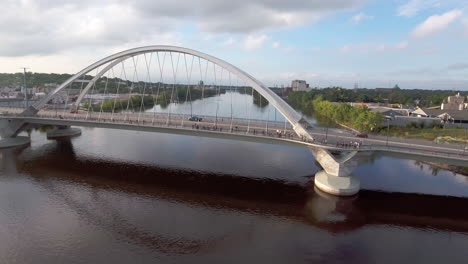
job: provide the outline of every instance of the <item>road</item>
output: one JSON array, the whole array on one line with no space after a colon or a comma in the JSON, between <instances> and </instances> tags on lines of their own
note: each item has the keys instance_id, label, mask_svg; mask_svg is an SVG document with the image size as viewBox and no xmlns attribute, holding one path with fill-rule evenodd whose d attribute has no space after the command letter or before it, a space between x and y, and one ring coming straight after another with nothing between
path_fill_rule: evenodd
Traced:
<instances>
[{"instance_id":1,"label":"road","mask_svg":"<svg viewBox=\"0 0 468 264\"><path fill-rule=\"evenodd\" d=\"M299 141L303 141L295 133L289 123L260 120L251 120L239 118L218 117L208 116L199 116L203 120L199 122L189 121L187 115L162 113L120 113L90 112L80 111L77 113L71 113L61 110L57 111L53 110L40 110L37 116L41 118L50 118L72 120L85 120L112 123L120 123L149 126L171 127L215 131L229 133L248 134L262 136L279 137ZM344 129L311 127L308 130L315 139L314 143L330 146L336 146L355 149L356 142L360 144L359 149L389 150L399 148L425 151L449 155L455 154L459 155L468 156L468 150L465 150L463 145L449 144L438 144L434 142L425 140L388 137L388 143L386 137L374 135L369 135L369 138L357 138L353 132ZM20 108L10 108L0 107L0 114L16 116L24 110Z\"/></svg>"}]
</instances>

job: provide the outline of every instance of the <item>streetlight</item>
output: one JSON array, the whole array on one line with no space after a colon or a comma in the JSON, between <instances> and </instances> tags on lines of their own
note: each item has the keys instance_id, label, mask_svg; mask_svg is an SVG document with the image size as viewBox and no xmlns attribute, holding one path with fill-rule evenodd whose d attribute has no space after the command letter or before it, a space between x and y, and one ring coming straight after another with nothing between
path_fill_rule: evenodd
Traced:
<instances>
[{"instance_id":1,"label":"streetlight","mask_svg":"<svg viewBox=\"0 0 468 264\"><path fill-rule=\"evenodd\" d=\"M387 131L386 146L388 147L389 132L389 120L387 117Z\"/></svg>"},{"instance_id":2,"label":"streetlight","mask_svg":"<svg viewBox=\"0 0 468 264\"><path fill-rule=\"evenodd\" d=\"M463 154L465 154L465 152L468 147L468 135L467 137L468 132L468 128L465 128L465 145L464 149Z\"/></svg>"},{"instance_id":3,"label":"streetlight","mask_svg":"<svg viewBox=\"0 0 468 264\"><path fill-rule=\"evenodd\" d=\"M20 69L23 69L24 74L23 83L24 81L23 88L24 86L25 100L25 105L27 109L28 107L28 94L26 84L26 70L29 68L24 67Z\"/></svg>"},{"instance_id":4,"label":"streetlight","mask_svg":"<svg viewBox=\"0 0 468 264\"><path fill-rule=\"evenodd\" d=\"M328 127L330 123L330 121L331 120L327 119L326 126L326 131L325 144L327 144L328 140Z\"/></svg>"}]
</instances>

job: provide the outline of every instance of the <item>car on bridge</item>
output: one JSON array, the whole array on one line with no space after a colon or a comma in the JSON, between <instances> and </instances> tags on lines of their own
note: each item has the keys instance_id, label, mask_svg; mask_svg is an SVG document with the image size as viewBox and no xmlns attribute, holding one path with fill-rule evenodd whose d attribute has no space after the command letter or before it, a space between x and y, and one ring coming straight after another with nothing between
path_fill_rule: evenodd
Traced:
<instances>
[{"instance_id":1,"label":"car on bridge","mask_svg":"<svg viewBox=\"0 0 468 264\"><path fill-rule=\"evenodd\" d=\"M203 119L196 116L192 116L187 119L190 121L192 121L201 122L202 120Z\"/></svg>"},{"instance_id":2,"label":"car on bridge","mask_svg":"<svg viewBox=\"0 0 468 264\"><path fill-rule=\"evenodd\" d=\"M364 138L368 138L368 134L363 133L359 133L355 135L357 136L355 137Z\"/></svg>"}]
</instances>

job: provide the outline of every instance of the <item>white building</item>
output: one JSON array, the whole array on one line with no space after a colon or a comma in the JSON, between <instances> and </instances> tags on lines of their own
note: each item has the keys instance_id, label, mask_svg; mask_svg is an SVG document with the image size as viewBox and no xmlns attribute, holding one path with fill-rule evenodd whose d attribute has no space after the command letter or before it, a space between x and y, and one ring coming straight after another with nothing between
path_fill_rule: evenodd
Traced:
<instances>
[{"instance_id":1,"label":"white building","mask_svg":"<svg viewBox=\"0 0 468 264\"><path fill-rule=\"evenodd\" d=\"M468 96L465 100L465 97L460 95L460 93L458 93L454 96L449 96L441 105L441 110L463 110L468 108Z\"/></svg>"},{"instance_id":2,"label":"white building","mask_svg":"<svg viewBox=\"0 0 468 264\"><path fill-rule=\"evenodd\" d=\"M309 88L309 84L307 84L305 80L293 80L291 86L292 90L295 91L307 91Z\"/></svg>"}]
</instances>

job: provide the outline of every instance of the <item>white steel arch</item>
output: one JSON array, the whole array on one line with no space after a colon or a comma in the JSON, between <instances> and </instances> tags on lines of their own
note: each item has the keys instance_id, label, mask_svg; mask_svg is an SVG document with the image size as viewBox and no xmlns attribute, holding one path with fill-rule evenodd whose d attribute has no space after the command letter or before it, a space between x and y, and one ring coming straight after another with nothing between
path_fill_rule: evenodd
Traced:
<instances>
[{"instance_id":1,"label":"white steel arch","mask_svg":"<svg viewBox=\"0 0 468 264\"><path fill-rule=\"evenodd\" d=\"M113 66L127 59L137 55L153 52L169 52L182 53L199 57L215 64L231 72L244 81L265 98L289 121L298 135L313 139L305 129L302 124L307 123L293 108L263 84L252 76L231 64L225 61L210 55L191 49L181 47L164 45L156 45L154 46L148 46L130 49L112 55L102 59L90 65L71 77L29 109L25 111L25 114L36 114L54 95L81 77L101 66L109 64L91 80L87 87L91 87L94 82L108 70ZM84 89L79 98L82 98L87 89Z\"/></svg>"}]
</instances>

